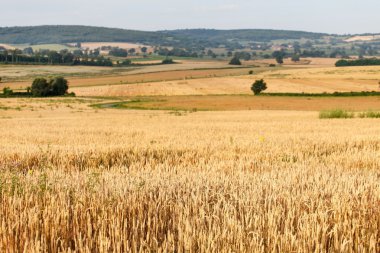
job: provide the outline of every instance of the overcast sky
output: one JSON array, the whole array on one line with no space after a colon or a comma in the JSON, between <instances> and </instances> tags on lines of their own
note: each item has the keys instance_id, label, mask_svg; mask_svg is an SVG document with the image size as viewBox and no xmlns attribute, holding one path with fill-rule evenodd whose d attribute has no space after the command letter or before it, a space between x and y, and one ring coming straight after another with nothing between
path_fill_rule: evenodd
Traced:
<instances>
[{"instance_id":1,"label":"overcast sky","mask_svg":"<svg viewBox=\"0 0 380 253\"><path fill-rule=\"evenodd\" d=\"M128 29L155 30L187 28L208 28L227 29L256 28L285 29L344 34L349 33L380 33L380 0L233 0L9 0L1 2L0 26L19 26L53 24L86 25L124 28Z\"/></svg>"}]
</instances>

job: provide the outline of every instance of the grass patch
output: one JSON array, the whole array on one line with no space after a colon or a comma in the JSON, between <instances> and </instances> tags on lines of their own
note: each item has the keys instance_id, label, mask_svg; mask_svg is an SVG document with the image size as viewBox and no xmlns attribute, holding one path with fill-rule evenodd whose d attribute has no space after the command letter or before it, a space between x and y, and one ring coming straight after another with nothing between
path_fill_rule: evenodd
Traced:
<instances>
[{"instance_id":1,"label":"grass patch","mask_svg":"<svg viewBox=\"0 0 380 253\"><path fill-rule=\"evenodd\" d=\"M359 113L359 118L380 118L380 112L368 111L366 112Z\"/></svg>"},{"instance_id":2,"label":"grass patch","mask_svg":"<svg viewBox=\"0 0 380 253\"><path fill-rule=\"evenodd\" d=\"M319 117L321 119L328 119L343 118L345 119L350 118L354 118L354 113L343 110L337 109L336 110L332 110L324 111L320 112Z\"/></svg>"},{"instance_id":3,"label":"grass patch","mask_svg":"<svg viewBox=\"0 0 380 253\"><path fill-rule=\"evenodd\" d=\"M285 96L292 97L354 97L373 96L380 96L380 92L374 91L363 91L359 92L344 92L324 93L260 93L259 96Z\"/></svg>"}]
</instances>

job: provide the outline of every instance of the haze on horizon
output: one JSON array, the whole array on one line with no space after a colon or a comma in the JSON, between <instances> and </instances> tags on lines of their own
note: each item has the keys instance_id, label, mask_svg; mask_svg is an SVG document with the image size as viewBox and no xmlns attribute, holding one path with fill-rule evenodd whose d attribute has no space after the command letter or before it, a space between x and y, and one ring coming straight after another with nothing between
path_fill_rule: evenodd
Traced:
<instances>
[{"instance_id":1,"label":"haze on horizon","mask_svg":"<svg viewBox=\"0 0 380 253\"><path fill-rule=\"evenodd\" d=\"M2 2L2 9L7 10L0 15L0 26L69 25L85 25L111 27L142 30L163 30L195 28L236 29L254 28L268 29L300 30L304 31L343 34L374 33L380 33L380 16L378 12L380 5L379 0L363 0L359 2L355 0L321 0L317 1L305 0L294 0L290 1L276 0L259 1L255 0L210 0L206 1L194 0L164 0L160 1L154 0L67 0L58 3L50 0L13 0Z\"/></svg>"}]
</instances>

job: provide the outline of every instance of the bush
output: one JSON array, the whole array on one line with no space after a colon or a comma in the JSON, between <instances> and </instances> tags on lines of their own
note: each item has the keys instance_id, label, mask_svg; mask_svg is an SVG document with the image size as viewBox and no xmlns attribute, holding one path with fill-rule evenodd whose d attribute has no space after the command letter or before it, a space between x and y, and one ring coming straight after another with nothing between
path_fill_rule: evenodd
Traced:
<instances>
[{"instance_id":1,"label":"bush","mask_svg":"<svg viewBox=\"0 0 380 253\"><path fill-rule=\"evenodd\" d=\"M263 91L267 89L267 85L265 81L262 79L260 80L256 80L254 84L251 87L251 89L255 95L257 95L261 93Z\"/></svg>"},{"instance_id":2,"label":"bush","mask_svg":"<svg viewBox=\"0 0 380 253\"><path fill-rule=\"evenodd\" d=\"M369 112L364 112L359 114L359 117L362 118L380 118L380 112L379 112L367 111Z\"/></svg>"},{"instance_id":3,"label":"bush","mask_svg":"<svg viewBox=\"0 0 380 253\"><path fill-rule=\"evenodd\" d=\"M44 78L38 78L34 80L30 90L33 96L37 97L56 96L61 96L66 94L68 89L68 83L66 79L62 77L58 77L54 78L49 80L49 81Z\"/></svg>"},{"instance_id":4,"label":"bush","mask_svg":"<svg viewBox=\"0 0 380 253\"><path fill-rule=\"evenodd\" d=\"M269 64L269 67L276 67L276 65L274 64Z\"/></svg>"},{"instance_id":5,"label":"bush","mask_svg":"<svg viewBox=\"0 0 380 253\"><path fill-rule=\"evenodd\" d=\"M251 75L255 72L252 70L251 70L249 71L249 75Z\"/></svg>"},{"instance_id":6,"label":"bush","mask_svg":"<svg viewBox=\"0 0 380 253\"><path fill-rule=\"evenodd\" d=\"M291 58L292 61L295 62L299 62L300 60L300 56L297 54L293 54Z\"/></svg>"},{"instance_id":7,"label":"bush","mask_svg":"<svg viewBox=\"0 0 380 253\"><path fill-rule=\"evenodd\" d=\"M324 111L320 112L319 117L319 118L324 119L341 118L354 118L354 113L351 113L344 110L337 109L337 110Z\"/></svg>"},{"instance_id":8,"label":"bush","mask_svg":"<svg viewBox=\"0 0 380 253\"><path fill-rule=\"evenodd\" d=\"M229 65L242 65L242 64L239 58L235 56L236 57L234 57L230 60Z\"/></svg>"},{"instance_id":9,"label":"bush","mask_svg":"<svg viewBox=\"0 0 380 253\"><path fill-rule=\"evenodd\" d=\"M163 60L162 63L163 64L173 64L176 63L172 60L174 59L167 58Z\"/></svg>"},{"instance_id":10,"label":"bush","mask_svg":"<svg viewBox=\"0 0 380 253\"><path fill-rule=\"evenodd\" d=\"M4 87L3 90L3 95L6 97L11 96L13 94L13 90L12 90L8 87Z\"/></svg>"}]
</instances>

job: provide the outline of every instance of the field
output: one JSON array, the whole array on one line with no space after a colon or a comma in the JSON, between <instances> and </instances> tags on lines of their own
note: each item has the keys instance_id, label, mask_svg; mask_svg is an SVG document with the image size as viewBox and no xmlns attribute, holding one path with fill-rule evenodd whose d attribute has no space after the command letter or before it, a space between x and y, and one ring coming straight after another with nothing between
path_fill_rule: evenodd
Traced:
<instances>
[{"instance_id":1,"label":"field","mask_svg":"<svg viewBox=\"0 0 380 253\"><path fill-rule=\"evenodd\" d=\"M87 48L91 50L98 49L96 48L101 48L102 46L106 46L117 47L125 49L135 49L137 53L142 53L141 50L142 47L147 47L147 53L153 52L153 47L145 45L132 43L128 43L112 42L85 42L81 43L81 45L83 48Z\"/></svg>"},{"instance_id":2,"label":"field","mask_svg":"<svg viewBox=\"0 0 380 253\"><path fill-rule=\"evenodd\" d=\"M268 92L310 92L379 91L380 67L334 68L329 59L305 59L301 64L270 68L265 61L247 62L241 67L231 67L224 61L183 61L179 64L122 68L35 66L0 66L0 75L5 81L0 86L25 89L36 76L63 75L69 79L70 88L78 97L32 98L0 98L0 252L290 252L380 252L380 118L319 119L319 111L340 109L357 112L380 112L380 96L358 97L253 96L249 88L255 80L262 78L268 83Z\"/></svg>"}]
</instances>

